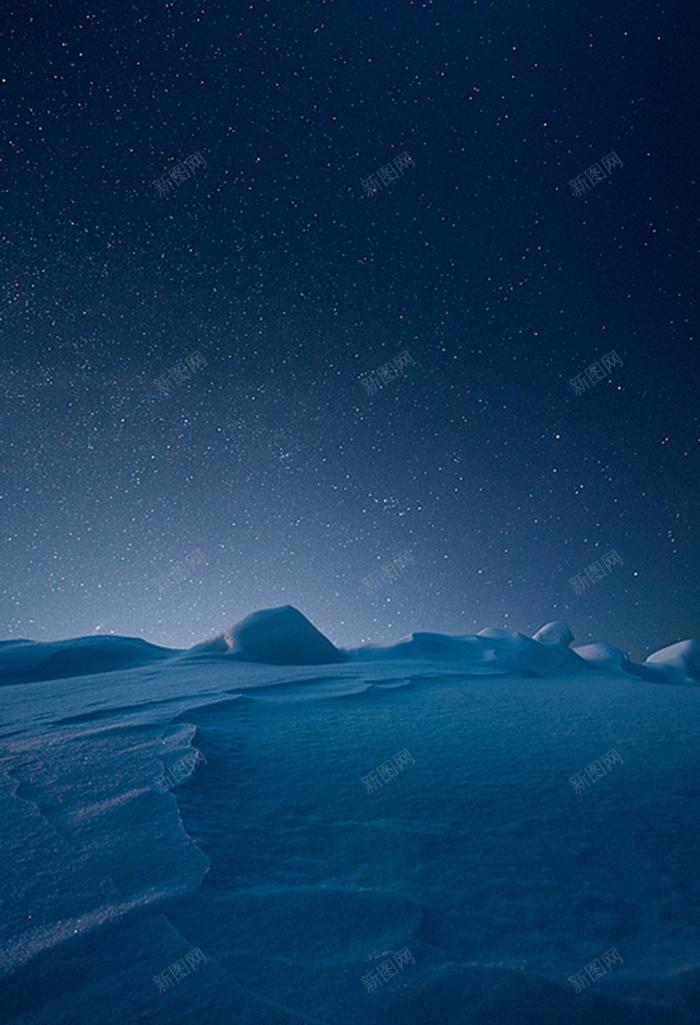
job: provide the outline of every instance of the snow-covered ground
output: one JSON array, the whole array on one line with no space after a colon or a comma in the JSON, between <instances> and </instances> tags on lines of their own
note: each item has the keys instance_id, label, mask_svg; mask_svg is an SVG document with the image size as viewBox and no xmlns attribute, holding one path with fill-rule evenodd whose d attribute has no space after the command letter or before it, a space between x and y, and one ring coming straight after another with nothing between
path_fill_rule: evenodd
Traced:
<instances>
[{"instance_id":1,"label":"snow-covered ground","mask_svg":"<svg viewBox=\"0 0 700 1025\"><path fill-rule=\"evenodd\" d=\"M2 747L2 922L0 998L3 1020L17 1024L205 1022L209 1025L351 1025L675 1023L700 1022L700 879L699 875L700 647L695 640L672 645L637 666L611 644L575 648L566 623L549 624L533 638L497 629L457 638L421 632L392 645L339 651L293 608L257 612L219 636L183 653L131 639L99 636L52 644L15 641L0 644Z\"/></svg>"}]
</instances>

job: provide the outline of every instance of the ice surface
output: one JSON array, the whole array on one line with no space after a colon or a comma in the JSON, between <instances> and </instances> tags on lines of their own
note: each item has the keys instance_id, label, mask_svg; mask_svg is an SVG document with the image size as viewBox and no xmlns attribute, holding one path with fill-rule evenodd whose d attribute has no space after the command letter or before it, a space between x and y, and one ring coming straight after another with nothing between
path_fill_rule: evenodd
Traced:
<instances>
[{"instance_id":1,"label":"ice surface","mask_svg":"<svg viewBox=\"0 0 700 1025\"><path fill-rule=\"evenodd\" d=\"M700 1022L700 879L697 872L700 733L697 641L671 645L636 667L621 650L606 642L574 649L567 624L549 624L533 637L492 628L464 638L417 632L395 644L338 650L299 613L288 607L249 616L214 640L180 653L105 637L45 646L25 642L0 645L2 720L1 786L3 846L0 999L4 1019L16 1025L162 1023L370 1025L623 1023L653 1025ZM578 994L570 980L614 948L621 958ZM153 980L199 950L190 972L161 992ZM369 992L364 979L397 960L401 965Z\"/></svg>"}]
</instances>

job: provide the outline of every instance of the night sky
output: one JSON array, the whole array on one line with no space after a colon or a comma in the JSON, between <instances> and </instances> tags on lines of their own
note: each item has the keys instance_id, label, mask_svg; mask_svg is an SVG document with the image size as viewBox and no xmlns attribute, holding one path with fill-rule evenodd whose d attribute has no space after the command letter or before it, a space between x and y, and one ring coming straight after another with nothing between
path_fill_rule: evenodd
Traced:
<instances>
[{"instance_id":1,"label":"night sky","mask_svg":"<svg viewBox=\"0 0 700 1025\"><path fill-rule=\"evenodd\" d=\"M578 642L609 641L640 657L685 637L700 638L698 514L698 133L697 12L692 4L467 2L41 3L24 1L2 17L0 169L1 244L0 638L47 640L114 632L184 649L257 609L292 603L338 645L396 639L416 629L461 634L499 626L532 633L549 620L566 619Z\"/></svg>"}]
</instances>

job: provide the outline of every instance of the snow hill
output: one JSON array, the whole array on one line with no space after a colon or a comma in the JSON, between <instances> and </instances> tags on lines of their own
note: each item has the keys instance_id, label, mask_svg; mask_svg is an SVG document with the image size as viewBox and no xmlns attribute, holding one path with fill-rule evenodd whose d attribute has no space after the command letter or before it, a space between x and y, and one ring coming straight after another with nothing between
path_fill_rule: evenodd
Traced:
<instances>
[{"instance_id":1,"label":"snow hill","mask_svg":"<svg viewBox=\"0 0 700 1025\"><path fill-rule=\"evenodd\" d=\"M0 684L30 682L100 673L157 662L180 653L176 650L153 645L140 639L114 636L94 636L56 642L36 642L29 640L17 640L0 642Z\"/></svg>"},{"instance_id":2,"label":"snow hill","mask_svg":"<svg viewBox=\"0 0 700 1025\"><path fill-rule=\"evenodd\" d=\"M342 661L344 655L294 607L288 605L283 607L260 611L250 614L210 640L194 646L189 652L194 655L223 655L231 659L254 662L290 665L332 663Z\"/></svg>"},{"instance_id":3,"label":"snow hill","mask_svg":"<svg viewBox=\"0 0 700 1025\"><path fill-rule=\"evenodd\" d=\"M391 643L344 649L336 647L299 611L290 605L253 612L219 634L184 651L159 647L138 639L108 636L82 638L61 642L44 643L24 640L0 642L0 684L17 683L97 674L158 662L166 659L217 660L287 666L406 660L431 661L458 666L471 675L513 675L551 677L582 671L618 672L658 683L694 685L700 684L700 644L695 640L684 640L652 653L643 664L634 664L624 651L606 642L571 648L574 638L566 622L549 622L531 638L520 632L488 628L475 635L448 635L418 632Z\"/></svg>"}]
</instances>

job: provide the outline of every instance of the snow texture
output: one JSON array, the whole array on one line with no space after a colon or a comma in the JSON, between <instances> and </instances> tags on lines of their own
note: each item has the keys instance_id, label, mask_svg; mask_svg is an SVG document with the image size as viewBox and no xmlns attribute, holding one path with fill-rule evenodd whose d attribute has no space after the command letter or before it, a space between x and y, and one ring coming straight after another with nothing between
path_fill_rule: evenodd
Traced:
<instances>
[{"instance_id":1,"label":"snow texture","mask_svg":"<svg viewBox=\"0 0 700 1025\"><path fill-rule=\"evenodd\" d=\"M697 871L700 727L699 646L695 640L673 644L636 666L622 650L603 642L574 649L568 625L551 622L533 637L492 628L461 638L418 632L393 644L339 650L290 606L249 615L219 636L185 651L164 650L129 638L84 638L47 645L26 641L0 643L3 878L0 935L0 1007L12 1025L142 1022L301 1025L560 1024L700 1023L700 882Z\"/></svg>"}]
</instances>

